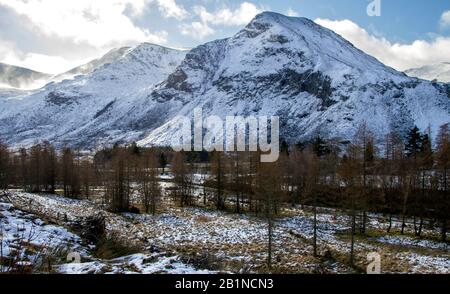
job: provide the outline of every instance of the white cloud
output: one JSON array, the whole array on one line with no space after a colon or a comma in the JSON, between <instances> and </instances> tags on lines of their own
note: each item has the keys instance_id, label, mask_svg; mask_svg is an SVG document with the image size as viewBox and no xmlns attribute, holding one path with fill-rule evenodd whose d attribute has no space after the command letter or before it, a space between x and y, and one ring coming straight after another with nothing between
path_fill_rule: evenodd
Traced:
<instances>
[{"instance_id":1,"label":"white cloud","mask_svg":"<svg viewBox=\"0 0 450 294\"><path fill-rule=\"evenodd\" d=\"M446 11L442 14L440 21L442 27L445 28L450 27L450 10Z\"/></svg>"},{"instance_id":2,"label":"white cloud","mask_svg":"<svg viewBox=\"0 0 450 294\"><path fill-rule=\"evenodd\" d=\"M50 56L41 54L31 53L27 53L23 55L10 54L3 59L4 63L20 66L32 69L36 71L53 74L64 72L74 67L76 65L62 57L58 56Z\"/></svg>"},{"instance_id":3,"label":"white cloud","mask_svg":"<svg viewBox=\"0 0 450 294\"><path fill-rule=\"evenodd\" d=\"M0 0L0 5L8 7L17 13L28 17L33 24L41 33L58 37L71 39L76 43L86 42L95 47L103 48L131 43L147 41L159 43L166 43L166 32L151 32L147 29L143 29L135 26L126 12L130 12L135 16L140 15L143 11L148 0L83 0L71 1L49 0Z\"/></svg>"},{"instance_id":4,"label":"white cloud","mask_svg":"<svg viewBox=\"0 0 450 294\"><path fill-rule=\"evenodd\" d=\"M243 2L234 10L226 7L210 13L204 6L195 6L193 9L195 14L199 17L200 21L195 21L189 24L183 24L181 27L181 33L184 35L188 35L200 40L215 33L215 29L211 26L241 26L250 22L255 16L263 11L263 9L250 2Z\"/></svg>"},{"instance_id":5,"label":"white cloud","mask_svg":"<svg viewBox=\"0 0 450 294\"><path fill-rule=\"evenodd\" d=\"M165 17L172 17L177 19L180 20L184 19L188 14L188 13L183 7L178 5L175 1L176 0L157 0L157 4L159 5L159 9L161 13L163 13L164 18Z\"/></svg>"},{"instance_id":6,"label":"white cloud","mask_svg":"<svg viewBox=\"0 0 450 294\"><path fill-rule=\"evenodd\" d=\"M385 64L402 71L408 69L431 64L450 61L450 57L448 53L450 50L450 37L436 37L431 41L417 40L409 44L393 43L382 37L377 37L370 34L364 29L360 27L355 23L349 20L342 20L316 19L315 22L336 32L348 40L361 50L375 57Z\"/></svg>"},{"instance_id":7,"label":"white cloud","mask_svg":"<svg viewBox=\"0 0 450 294\"><path fill-rule=\"evenodd\" d=\"M33 53L25 53L19 50L10 42L0 41L0 60L4 63L27 68L37 71L45 73L53 74L57 74L68 70L82 63L88 62L83 59L73 60L70 61L60 56L52 56L43 54Z\"/></svg>"},{"instance_id":8,"label":"white cloud","mask_svg":"<svg viewBox=\"0 0 450 294\"><path fill-rule=\"evenodd\" d=\"M293 9L291 8L289 8L286 13L288 16L294 17L298 17L299 15L299 13Z\"/></svg>"},{"instance_id":9,"label":"white cloud","mask_svg":"<svg viewBox=\"0 0 450 294\"><path fill-rule=\"evenodd\" d=\"M132 21L137 17L142 16L149 3L155 3L165 13L165 17L173 17L181 15L173 0L83 0L71 1L49 0L0 0L0 7L9 11L9 15L13 15L27 24L26 29L43 42L41 42L35 46L31 43L26 44L25 48L18 48L19 44L24 42L19 39L23 34L18 35L17 39L9 37L9 41L0 39L0 48L8 48L8 51L0 50L0 61L44 72L56 74L67 70L96 57L112 48L131 45L143 42L151 42L161 44L166 43L168 35L166 31L155 32L136 26ZM48 48L42 51L42 46Z\"/></svg>"},{"instance_id":10,"label":"white cloud","mask_svg":"<svg viewBox=\"0 0 450 294\"><path fill-rule=\"evenodd\" d=\"M208 26L208 24L201 22L193 22L190 24L183 24L181 27L181 33L184 35L190 36L196 39L200 40L205 38L206 37L215 33L215 30Z\"/></svg>"},{"instance_id":11,"label":"white cloud","mask_svg":"<svg viewBox=\"0 0 450 294\"><path fill-rule=\"evenodd\" d=\"M195 12L200 18L204 23L210 23L215 25L236 26L244 25L251 21L255 16L263 11L262 8L258 7L254 4L249 2L242 2L239 7L234 10L227 8L220 9L212 13L207 11L205 7L201 6L196 6L194 9Z\"/></svg>"}]
</instances>

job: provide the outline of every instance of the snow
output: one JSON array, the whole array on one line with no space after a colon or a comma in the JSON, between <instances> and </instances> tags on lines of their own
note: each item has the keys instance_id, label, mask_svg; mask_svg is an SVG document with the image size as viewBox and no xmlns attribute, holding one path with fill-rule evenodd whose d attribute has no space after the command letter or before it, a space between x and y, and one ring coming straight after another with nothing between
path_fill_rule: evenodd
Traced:
<instances>
[{"instance_id":1,"label":"snow","mask_svg":"<svg viewBox=\"0 0 450 294\"><path fill-rule=\"evenodd\" d=\"M404 72L412 77L415 77L423 79L433 81L431 80L436 80L441 82L450 83L450 62L444 62L442 63L429 65L418 68L409 69Z\"/></svg>"},{"instance_id":2,"label":"snow","mask_svg":"<svg viewBox=\"0 0 450 294\"><path fill-rule=\"evenodd\" d=\"M191 116L195 107L203 107L204 116L217 115L223 118L230 115L275 115L281 118L281 135L288 141L296 142L313 137L319 132L326 136L347 140L352 138L358 126L365 120L372 127L375 134L380 138L392 129L404 132L415 124L423 130L430 125L432 134L436 136L439 126L450 121L449 85L431 83L409 77L388 67L356 48L343 38L305 18L293 18L274 13L262 13L240 32L230 38L210 42L186 52L145 43L132 48L123 48L110 52L102 58L72 71L75 77L48 85L29 94L21 94L19 99L12 99L16 94L7 95L5 100L0 93L0 139L10 144L27 146L43 139L59 145L66 143L82 148L138 141L140 145L169 145L178 126L176 116L181 115Z\"/></svg>"},{"instance_id":3,"label":"snow","mask_svg":"<svg viewBox=\"0 0 450 294\"><path fill-rule=\"evenodd\" d=\"M0 234L2 254L2 258L13 258L18 255L17 264L25 265L32 263L34 265L41 263L41 258L47 255L58 255L62 249L63 252L77 252L83 256L87 255L86 249L82 246L80 237L60 227L47 224L42 220L32 215L16 209L9 203L0 202ZM7 270L5 266L1 271Z\"/></svg>"},{"instance_id":4,"label":"snow","mask_svg":"<svg viewBox=\"0 0 450 294\"><path fill-rule=\"evenodd\" d=\"M31 215L44 215L59 225L68 226L73 222L89 216L101 214L105 217L107 234L122 242L142 248L142 252L133 255L111 260L101 260L89 256L89 247L84 247L87 253L87 260L80 264L63 264L58 266L56 270L66 273L205 273L218 269L229 272L258 272L266 260L267 238L267 222L262 218L246 215L241 215L200 208L184 208L168 206L163 212L155 216L140 214L114 214L104 211L102 206L85 200L72 200L52 195L35 195L16 191L10 193L6 199L12 203L2 207L8 211L12 206L30 211ZM358 238L355 247L356 256L363 267L368 253L379 252L384 260L392 263L389 267L383 268L383 272L432 273L448 273L448 263L450 258L447 245L430 239L417 240L407 236L386 235L379 237ZM320 264L311 256L312 248L311 244L313 229L311 212L297 207L285 207L283 211L284 216L276 220L274 229L273 248L274 260L278 260L277 265L289 272L315 272ZM318 243L320 252L329 251L335 257L346 256L350 248L348 236L350 221L348 216L329 209L320 208L318 214ZM333 273L345 273L353 271L345 263L346 258L321 262L320 268ZM213 265L207 272L192 265L188 260L195 260L195 256L205 258ZM386 224L379 215L369 214L369 227L375 227L384 230ZM56 232L62 228L48 227L47 232ZM73 246L79 246L78 238L74 236ZM35 220L37 224L45 226L45 221ZM63 230L62 236L72 236Z\"/></svg>"},{"instance_id":5,"label":"snow","mask_svg":"<svg viewBox=\"0 0 450 294\"><path fill-rule=\"evenodd\" d=\"M439 273L444 274L450 274L450 265L449 256L445 257L427 256L421 255L414 253L404 253L396 255L399 258L405 258L409 263L408 273L415 273L417 272L429 274Z\"/></svg>"},{"instance_id":6,"label":"snow","mask_svg":"<svg viewBox=\"0 0 450 294\"><path fill-rule=\"evenodd\" d=\"M374 239L379 242L393 245L406 246L411 246L425 248L434 249L449 250L449 246L445 243L428 240L420 239L416 239L411 237L405 236L384 236Z\"/></svg>"},{"instance_id":7,"label":"snow","mask_svg":"<svg viewBox=\"0 0 450 294\"><path fill-rule=\"evenodd\" d=\"M109 260L101 260L90 255L90 247L83 243L82 239L61 226L50 225L33 215L17 209L11 203L0 202L0 226L1 254L2 258L13 258L13 256L20 256L15 266L28 266L37 267L43 257L48 256L61 255L63 261L67 253L74 252L79 253L82 259L91 260L83 263L66 263L53 266L53 270L59 273L74 274L151 274L156 273L179 274L209 274L217 272L199 269L182 261L180 257L167 255L163 253L145 254L141 253ZM55 211L63 204L76 206L75 210L79 209L78 204L82 206L86 204L66 199L61 199L59 207L55 197L49 197L45 203ZM0 268L0 272L10 271L9 267L5 265ZM41 212L48 212L48 208L42 207ZM75 217L69 213L70 218Z\"/></svg>"},{"instance_id":8,"label":"snow","mask_svg":"<svg viewBox=\"0 0 450 294\"><path fill-rule=\"evenodd\" d=\"M0 88L25 89L35 89L44 86L46 82L51 76L47 74L16 66L0 63Z\"/></svg>"},{"instance_id":9,"label":"snow","mask_svg":"<svg viewBox=\"0 0 450 294\"><path fill-rule=\"evenodd\" d=\"M97 143L101 144L107 142L111 144L120 140L127 142L135 140L153 124L157 123L158 115L149 116L149 110L155 105L148 97L155 85L163 81L178 65L184 57L186 52L145 43L135 47L112 52L112 57L105 56L104 59L88 66L84 70L87 74L75 76L71 79L65 79L60 82L52 82L45 87L35 91L21 99L0 99L2 110L0 114L0 137L6 142L27 146L33 144L38 140L47 140L57 144L70 143L84 147L93 147ZM94 71L90 68L97 65ZM95 136L95 140L89 139Z\"/></svg>"},{"instance_id":10,"label":"snow","mask_svg":"<svg viewBox=\"0 0 450 294\"><path fill-rule=\"evenodd\" d=\"M171 105L172 111L166 114L165 123L152 131L137 143L144 146L155 145L169 145L179 126L178 115L192 117L194 107L202 107L204 117L215 114L223 119L230 115L255 116L260 115L279 116L282 124L281 136L292 143L311 138L319 132L324 136L347 140L352 139L359 125L365 120L380 139L393 128L402 133L416 124L424 131L429 125L434 136L441 125L450 121L450 102L445 85L435 85L409 77L388 67L361 51L339 36L307 19L286 17L275 13L264 13L259 15L245 28L231 38L211 42L191 50L172 77L187 77L177 84L165 82L158 87L152 95L159 98L169 97L169 102L182 101L181 105ZM309 78L301 75L320 74L324 80L320 86L309 85L305 82L304 89L300 91L302 81ZM330 95L325 95L330 104L326 106L315 90L322 90L328 78L330 82ZM297 76L289 77L288 73L294 72Z\"/></svg>"},{"instance_id":11,"label":"snow","mask_svg":"<svg viewBox=\"0 0 450 294\"><path fill-rule=\"evenodd\" d=\"M99 261L83 263L77 263L63 264L56 267L57 271L64 274L163 274L214 274L214 271L202 270L198 270L191 266L184 263L176 256L167 257L156 254L151 255L143 254L136 254L127 256L107 261Z\"/></svg>"}]
</instances>

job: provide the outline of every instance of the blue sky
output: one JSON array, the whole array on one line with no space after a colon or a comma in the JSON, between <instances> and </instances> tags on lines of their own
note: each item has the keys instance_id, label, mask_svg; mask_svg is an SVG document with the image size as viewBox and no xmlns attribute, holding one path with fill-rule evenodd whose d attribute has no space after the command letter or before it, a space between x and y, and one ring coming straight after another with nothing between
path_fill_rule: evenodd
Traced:
<instances>
[{"instance_id":1,"label":"blue sky","mask_svg":"<svg viewBox=\"0 0 450 294\"><path fill-rule=\"evenodd\" d=\"M373 1L363 0L262 0L259 1L249 1L263 10L269 10L285 14L290 10L294 11L300 16L312 19L323 18L335 20L348 19L353 21L373 34L384 36L394 42L411 42L418 39L430 40L436 34L450 36L450 30L441 28L440 19L444 11L450 10L450 1L444 0L381 0L381 17L369 17L366 12L368 4ZM167 29L172 32L169 39L174 46L186 46L191 47L198 44L198 40L177 34L178 27L173 26L173 19L162 19L155 13L150 12L137 22L141 25L156 28ZM236 10L243 1L237 0L204 1L192 0L177 1L185 7L192 7L198 5L204 5L209 11L219 10L224 7ZM203 40L210 40L230 36L241 28L223 26L218 28L215 34L207 37Z\"/></svg>"},{"instance_id":2,"label":"blue sky","mask_svg":"<svg viewBox=\"0 0 450 294\"><path fill-rule=\"evenodd\" d=\"M297 16L307 17L337 32L363 50L399 70L450 60L450 0L381 0L381 16L369 17L366 11L371 0L183 0L0 0L0 61L51 73L58 73L102 55L110 49L128 45L132 46L145 41L173 47L194 47L207 41L231 36L245 26L257 13L266 10Z\"/></svg>"}]
</instances>

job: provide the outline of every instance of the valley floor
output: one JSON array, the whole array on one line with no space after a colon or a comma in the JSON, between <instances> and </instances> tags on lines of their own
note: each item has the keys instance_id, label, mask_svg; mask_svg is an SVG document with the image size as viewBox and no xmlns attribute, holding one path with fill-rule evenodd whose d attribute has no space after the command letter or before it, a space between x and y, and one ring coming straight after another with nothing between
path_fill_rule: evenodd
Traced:
<instances>
[{"instance_id":1,"label":"valley floor","mask_svg":"<svg viewBox=\"0 0 450 294\"><path fill-rule=\"evenodd\" d=\"M140 214L111 214L100 205L87 200L73 200L54 195L30 194L17 191L9 191L0 198L0 228L2 272L12 271L8 266L13 259L14 264L33 272L90 273L257 273L269 272L266 267L267 249L267 225L263 218L214 211L203 208L191 208L169 207L155 216ZM401 235L395 229L389 234L385 231L386 224L380 215L370 215L369 231L366 235L358 235L356 245L356 267L348 266L348 257L350 245L348 216L330 209L321 209L318 218L319 258L312 255L312 243L313 217L309 210L298 207L285 207L275 224L273 243L273 273L345 273L364 272L368 264L367 254L375 252L381 255L381 273L433 273L450 274L450 254L448 244L439 242L431 230L425 230L423 239L418 239L409 234ZM74 228L74 224L99 214L105 218L107 237L134 249L124 256L107 259L97 256L95 246L89 244ZM79 255L81 259L74 262L67 262L67 256L71 257Z\"/></svg>"}]
</instances>

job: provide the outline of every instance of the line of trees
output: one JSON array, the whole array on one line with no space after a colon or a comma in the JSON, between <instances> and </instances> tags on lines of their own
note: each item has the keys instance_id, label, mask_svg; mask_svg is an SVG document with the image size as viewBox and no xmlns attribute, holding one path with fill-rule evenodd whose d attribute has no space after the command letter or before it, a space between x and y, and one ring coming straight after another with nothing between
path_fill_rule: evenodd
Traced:
<instances>
[{"instance_id":1,"label":"line of trees","mask_svg":"<svg viewBox=\"0 0 450 294\"><path fill-rule=\"evenodd\" d=\"M69 198L78 199L89 199L100 194L103 199L103 203L108 206L111 211L122 212L138 209L132 206L130 200L132 193L139 193L140 197L142 210L155 215L162 192L159 183L159 169L167 165L166 158L159 148L153 149L140 149L134 144L129 147L116 146L99 151L93 156L84 155L67 147L57 152L47 141L43 143L35 145L28 149L22 148L15 151L10 150L6 145L0 143L0 189L5 190L9 188L20 188L27 192L36 193L44 192L49 193L59 193Z\"/></svg>"},{"instance_id":2,"label":"line of trees","mask_svg":"<svg viewBox=\"0 0 450 294\"><path fill-rule=\"evenodd\" d=\"M127 147L117 146L99 151L92 157L81 156L78 152L65 148L58 152L47 142L27 149L12 151L0 143L0 189L17 186L31 192L53 192L60 188L66 197L77 198L89 198L96 191L103 195L104 202L114 212L131 211L131 197L138 193L144 212L155 214L162 196L160 177L169 162L174 184L170 191L175 203L181 206L203 205L219 210L233 210L237 213L249 212L268 219L269 248L271 248L273 220L278 214L283 203L297 204L310 208L314 215L313 232L314 255L318 255L317 240L317 219L318 207L330 207L348 211L351 221L351 235L350 262L354 263L354 242L356 234L365 234L368 229L370 211L386 214L389 221L388 232L392 230L392 222L400 216L401 233L405 233L407 223L411 220L414 233L420 238L426 220L439 225L443 242L445 242L449 224L450 199L448 190L450 162L450 124L441 126L434 145L428 132L422 133L414 127L404 138L392 132L384 138L376 138L367 125L362 124L352 140L342 151L342 144L317 137L313 141L289 146L283 142L280 158L276 163L260 163L260 152L173 152L167 149L155 148L140 148L133 144ZM272 254L269 249L268 262L270 267Z\"/></svg>"}]
</instances>

